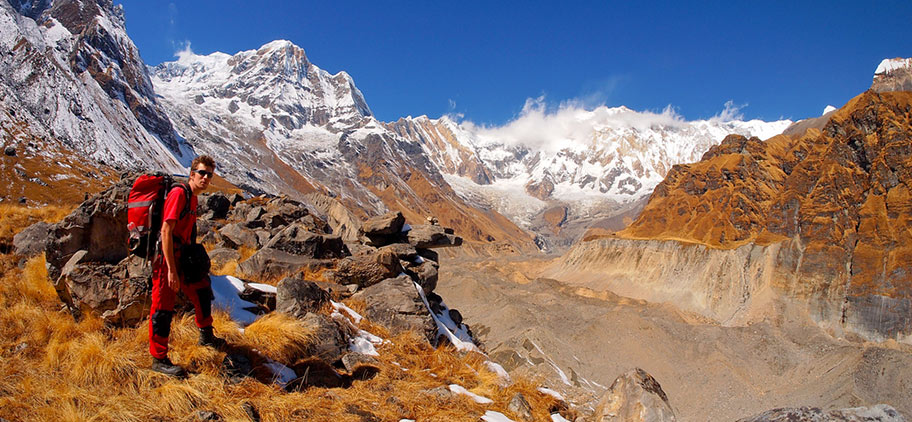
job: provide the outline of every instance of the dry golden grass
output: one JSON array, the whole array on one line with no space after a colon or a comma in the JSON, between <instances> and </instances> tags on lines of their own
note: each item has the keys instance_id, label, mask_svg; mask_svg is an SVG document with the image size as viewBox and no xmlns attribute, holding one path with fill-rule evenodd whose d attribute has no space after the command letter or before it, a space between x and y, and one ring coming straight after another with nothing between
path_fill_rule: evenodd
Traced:
<instances>
[{"instance_id":1,"label":"dry golden grass","mask_svg":"<svg viewBox=\"0 0 912 422\"><path fill-rule=\"evenodd\" d=\"M390 340L378 346L380 374L370 380L355 380L351 388L310 388L300 392L288 393L265 377L249 378L231 384L221 368L226 353L196 345L198 334L192 315L177 316L172 325L170 358L191 372L187 379L174 379L148 370L148 323L131 328L107 328L98 317L88 314L78 323L63 309L47 278L44 257L31 258L19 269L18 257L0 254L0 353L0 418L18 421L77 421L196 420L198 411L213 411L226 420L249 420L243 406L252 405L265 421L294 420L333 421L397 421L403 418L425 421L476 421L488 409L511 415L505 408L515 393L521 392L535 409L536 420L548 420L548 412L556 400L537 391L534 380L514 380L509 386L486 368L482 354L461 354L449 348L432 349L423 339L412 333L391 337L384 328L364 319L358 327ZM294 319L276 314L263 317L243 331L223 313L215 312L215 330L235 348L259 355L255 365L267 358L286 363L296 361L311 335ZM477 404L466 396L434 395L428 391L456 384L495 401L488 405ZM346 305L364 313L365 303L349 300Z\"/></svg>"},{"instance_id":2,"label":"dry golden grass","mask_svg":"<svg viewBox=\"0 0 912 422\"><path fill-rule=\"evenodd\" d=\"M13 204L0 204L0 234L0 243L11 243L14 236L25 228L37 222L42 221L50 223L55 223L61 220L76 207L70 206L51 205L38 208L31 208Z\"/></svg>"}]
</instances>

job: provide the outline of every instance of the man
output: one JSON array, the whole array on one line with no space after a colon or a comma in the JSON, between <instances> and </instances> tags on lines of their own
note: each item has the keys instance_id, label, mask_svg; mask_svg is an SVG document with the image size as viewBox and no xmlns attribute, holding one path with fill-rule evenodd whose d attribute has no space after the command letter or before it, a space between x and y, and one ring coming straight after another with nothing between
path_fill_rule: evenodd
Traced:
<instances>
[{"instance_id":1,"label":"man","mask_svg":"<svg viewBox=\"0 0 912 422\"><path fill-rule=\"evenodd\" d=\"M179 288L191 302L195 310L195 321L200 331L199 344L217 348L225 344L224 340L214 336L212 327L211 304L213 296L208 275L201 276L198 280L186 279L185 272L180 267L180 256L182 247L196 242L194 229L197 216L197 195L207 189L214 175L215 163L211 157L202 154L192 161L188 184L183 188L175 186L168 194L163 207L163 221L160 238L161 252L153 263L152 305L150 311L150 352L154 361L151 369L172 376L184 376L184 370L171 362L167 356L168 348L168 340L177 292ZM185 187L189 187L190 195L186 193ZM190 200L189 208L185 207Z\"/></svg>"}]
</instances>

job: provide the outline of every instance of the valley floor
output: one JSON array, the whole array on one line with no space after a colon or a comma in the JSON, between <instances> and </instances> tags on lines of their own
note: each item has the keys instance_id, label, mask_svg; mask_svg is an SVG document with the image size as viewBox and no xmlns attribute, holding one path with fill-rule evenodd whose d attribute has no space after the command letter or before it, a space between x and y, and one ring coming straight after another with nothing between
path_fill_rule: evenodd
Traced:
<instances>
[{"instance_id":1,"label":"valley floor","mask_svg":"<svg viewBox=\"0 0 912 422\"><path fill-rule=\"evenodd\" d=\"M883 403L891 405L909 418L912 412L912 346L894 343L876 344L836 339L801 317L800 313L785 312L775 321L766 320L739 327L725 327L666 304L654 304L571 286L558 281L536 278L536 274L549 263L545 258L458 258L442 261L438 291L452 308L459 309L475 333L484 341L488 354L504 366L517 372L545 375L553 389L573 393L584 406L595 406L598 398L617 376L638 366L658 379L680 421L732 421L775 408L809 406L827 409L865 406Z\"/></svg>"}]
</instances>

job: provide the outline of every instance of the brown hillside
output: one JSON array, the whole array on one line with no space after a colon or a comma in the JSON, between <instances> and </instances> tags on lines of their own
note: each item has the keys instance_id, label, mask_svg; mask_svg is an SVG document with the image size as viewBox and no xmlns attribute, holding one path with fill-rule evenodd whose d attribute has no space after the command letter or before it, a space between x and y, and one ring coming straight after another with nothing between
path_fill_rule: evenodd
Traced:
<instances>
[{"instance_id":1,"label":"brown hillside","mask_svg":"<svg viewBox=\"0 0 912 422\"><path fill-rule=\"evenodd\" d=\"M796 280L780 281L787 289L835 300L844 297L845 303L864 302L886 298L899 299L894 305L907 307L912 294L912 142L912 92L882 92L866 91L834 114L822 130L810 129L800 138L779 135L765 142L733 135L708 151L698 163L675 166L654 192L642 215L619 236L636 239L673 239L701 244L720 249L730 249L750 243L767 245L789 238L792 257L779 256L783 265L791 265L798 276Z\"/></svg>"}]
</instances>

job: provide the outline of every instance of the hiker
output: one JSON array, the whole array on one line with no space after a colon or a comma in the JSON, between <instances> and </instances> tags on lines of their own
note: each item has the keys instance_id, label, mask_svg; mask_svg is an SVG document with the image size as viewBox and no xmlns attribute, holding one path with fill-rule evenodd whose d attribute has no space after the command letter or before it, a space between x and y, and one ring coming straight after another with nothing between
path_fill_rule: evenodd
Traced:
<instances>
[{"instance_id":1,"label":"hiker","mask_svg":"<svg viewBox=\"0 0 912 422\"><path fill-rule=\"evenodd\" d=\"M196 324L200 331L199 344L217 348L224 346L225 341L215 336L212 328L211 304L213 297L207 265L203 268L193 263L203 260L208 263L208 256L198 257L207 252L196 241L197 195L206 189L214 176L215 162L210 156L200 155L193 160L188 182L184 187L176 186L170 190L164 204L160 240L160 252L153 262L153 281L149 336L150 352L154 360L152 370L173 376L181 376L185 373L181 367L172 363L168 357L168 340L174 309L177 291L181 290L194 306Z\"/></svg>"}]
</instances>

